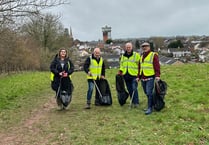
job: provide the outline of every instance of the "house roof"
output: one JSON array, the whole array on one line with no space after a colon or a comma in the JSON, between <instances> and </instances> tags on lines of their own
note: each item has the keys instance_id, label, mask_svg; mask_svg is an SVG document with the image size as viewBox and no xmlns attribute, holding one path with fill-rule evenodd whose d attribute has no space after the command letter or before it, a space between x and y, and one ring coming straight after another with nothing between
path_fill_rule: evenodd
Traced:
<instances>
[{"instance_id":1,"label":"house roof","mask_svg":"<svg viewBox=\"0 0 209 145\"><path fill-rule=\"evenodd\" d=\"M205 55L209 53L209 51L206 51L204 50L199 53L201 55Z\"/></svg>"},{"instance_id":2,"label":"house roof","mask_svg":"<svg viewBox=\"0 0 209 145\"><path fill-rule=\"evenodd\" d=\"M170 52L179 52L190 51L188 48L169 48Z\"/></svg>"},{"instance_id":3,"label":"house roof","mask_svg":"<svg viewBox=\"0 0 209 145\"><path fill-rule=\"evenodd\" d=\"M164 56L161 56L160 54L159 58L160 64L170 64L170 65L175 63L178 61L173 58L168 57Z\"/></svg>"}]
</instances>

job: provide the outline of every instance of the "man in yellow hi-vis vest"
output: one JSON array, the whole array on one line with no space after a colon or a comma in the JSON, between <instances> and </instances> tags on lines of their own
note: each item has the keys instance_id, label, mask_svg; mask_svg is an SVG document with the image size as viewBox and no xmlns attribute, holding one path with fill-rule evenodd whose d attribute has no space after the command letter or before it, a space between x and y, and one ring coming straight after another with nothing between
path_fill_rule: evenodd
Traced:
<instances>
[{"instance_id":1,"label":"man in yellow hi-vis vest","mask_svg":"<svg viewBox=\"0 0 209 145\"><path fill-rule=\"evenodd\" d=\"M94 86L94 82L95 80L96 84L99 79L104 79L105 77L105 65L102 57L101 56L101 52L99 48L95 48L93 54L89 57L86 60L84 64L84 71L86 72L87 76L88 86L87 97L87 102L85 108L86 109L90 109L91 99L93 91ZM96 98L95 99L95 105L100 105L99 102L99 98ZM97 95L95 96L97 97Z\"/></svg>"},{"instance_id":2,"label":"man in yellow hi-vis vest","mask_svg":"<svg viewBox=\"0 0 209 145\"><path fill-rule=\"evenodd\" d=\"M146 42L145 42L141 45L143 52L143 53L140 60L139 73L139 77L141 80L142 85L144 92L146 95L148 99L148 106L146 110L145 109L145 114L148 115L152 113L153 101L153 97L154 81L156 80L160 80L160 68L159 59L157 53L151 51L150 46L150 44Z\"/></svg>"},{"instance_id":3,"label":"man in yellow hi-vis vest","mask_svg":"<svg viewBox=\"0 0 209 145\"><path fill-rule=\"evenodd\" d=\"M119 75L123 75L123 77L125 81L127 89L131 98L131 107L137 108L139 106L139 102L138 89L138 82L137 78L138 74L138 69L140 58L140 54L136 52L133 51L132 43L126 43L125 48L126 49L125 53L121 56L120 61L120 68L118 72Z\"/></svg>"}]
</instances>

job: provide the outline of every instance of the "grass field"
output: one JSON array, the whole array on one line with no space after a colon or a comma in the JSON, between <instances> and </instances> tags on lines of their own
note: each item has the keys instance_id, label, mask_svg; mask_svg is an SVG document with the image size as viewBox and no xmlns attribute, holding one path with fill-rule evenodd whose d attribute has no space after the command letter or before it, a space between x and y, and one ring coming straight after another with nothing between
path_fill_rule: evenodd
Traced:
<instances>
[{"instance_id":1,"label":"grass field","mask_svg":"<svg viewBox=\"0 0 209 145\"><path fill-rule=\"evenodd\" d=\"M106 77L110 84L113 100L113 105L108 107L94 106L89 110L83 109L86 102L86 96L87 86L86 77L84 72L75 72L72 76L73 83L75 88L73 94L73 99L67 111L59 111L55 103L54 94L50 87L49 72L30 72L6 76L0 76L0 140L0 144L4 143L13 145L20 144L26 145L31 144L64 145L98 145L102 144L117 145L133 145L137 144L142 145L209 145L209 128L208 124L209 112L209 64L187 64L176 66L161 66L161 78L167 82L169 86L167 94L165 98L166 106L161 112L154 112L150 115L144 115L143 109L146 108L147 100L139 83L139 90L140 104L139 108L129 108L129 101L122 107L118 104L117 99L115 85L115 75L117 71L116 69L107 70Z\"/></svg>"}]
</instances>

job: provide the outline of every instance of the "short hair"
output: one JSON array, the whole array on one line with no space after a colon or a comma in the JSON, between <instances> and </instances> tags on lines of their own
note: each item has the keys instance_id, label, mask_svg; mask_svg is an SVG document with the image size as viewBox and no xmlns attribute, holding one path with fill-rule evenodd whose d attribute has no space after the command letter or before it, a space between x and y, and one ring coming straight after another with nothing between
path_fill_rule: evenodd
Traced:
<instances>
[{"instance_id":1,"label":"short hair","mask_svg":"<svg viewBox=\"0 0 209 145\"><path fill-rule=\"evenodd\" d=\"M132 46L132 43L131 42L127 42L125 45L125 46L130 45Z\"/></svg>"},{"instance_id":2,"label":"short hair","mask_svg":"<svg viewBox=\"0 0 209 145\"><path fill-rule=\"evenodd\" d=\"M101 51L100 48L96 48L95 47L94 52L99 51L100 52Z\"/></svg>"}]
</instances>

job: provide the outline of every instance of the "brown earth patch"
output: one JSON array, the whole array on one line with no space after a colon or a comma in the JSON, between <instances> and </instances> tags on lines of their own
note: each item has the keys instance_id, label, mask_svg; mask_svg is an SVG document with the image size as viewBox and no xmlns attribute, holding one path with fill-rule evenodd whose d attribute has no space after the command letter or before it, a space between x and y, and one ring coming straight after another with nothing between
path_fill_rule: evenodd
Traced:
<instances>
[{"instance_id":1,"label":"brown earth patch","mask_svg":"<svg viewBox=\"0 0 209 145\"><path fill-rule=\"evenodd\" d=\"M31 137L35 137L36 135L40 133L40 129L36 127L37 125L41 123L41 120L48 120L45 118L49 115L49 111L54 108L56 107L55 99L56 98L52 97L44 104L39 108L36 108L32 111L30 116L21 123L21 125L19 125L10 129L8 129L8 131L4 133L0 133L0 144L3 145L28 145L32 142L28 142ZM43 144L47 144L47 139L46 139L42 138L44 139L38 141L38 143L37 142L33 142L32 144ZM49 135L50 137L50 134Z\"/></svg>"}]
</instances>

